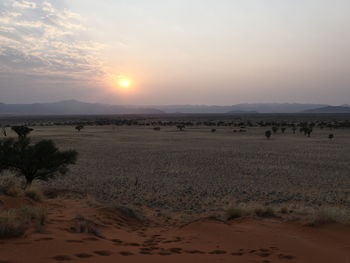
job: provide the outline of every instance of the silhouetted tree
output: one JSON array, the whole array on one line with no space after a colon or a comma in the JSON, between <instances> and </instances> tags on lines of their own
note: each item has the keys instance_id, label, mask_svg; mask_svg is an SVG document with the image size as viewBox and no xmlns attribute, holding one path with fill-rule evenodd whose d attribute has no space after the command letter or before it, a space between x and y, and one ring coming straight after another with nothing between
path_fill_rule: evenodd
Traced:
<instances>
[{"instance_id":1,"label":"silhouetted tree","mask_svg":"<svg viewBox=\"0 0 350 263\"><path fill-rule=\"evenodd\" d=\"M277 132L279 128L277 126L273 126L272 129L273 133L276 133Z\"/></svg>"},{"instance_id":2,"label":"silhouetted tree","mask_svg":"<svg viewBox=\"0 0 350 263\"><path fill-rule=\"evenodd\" d=\"M30 185L35 180L41 180L46 181L59 175L64 175L68 170L67 166L76 162L77 156L77 152L73 150L64 151L60 151L51 140L43 140L31 145L30 138L21 138L17 140L12 139L8 139L0 140L0 172L3 170L9 170L14 172L19 176L23 176L26 181L26 187Z\"/></svg>"},{"instance_id":3,"label":"silhouetted tree","mask_svg":"<svg viewBox=\"0 0 350 263\"><path fill-rule=\"evenodd\" d=\"M297 129L295 126L292 128L293 134L295 134Z\"/></svg>"},{"instance_id":4,"label":"silhouetted tree","mask_svg":"<svg viewBox=\"0 0 350 263\"><path fill-rule=\"evenodd\" d=\"M176 126L179 131L183 131L185 127L186 126L181 124Z\"/></svg>"},{"instance_id":5,"label":"silhouetted tree","mask_svg":"<svg viewBox=\"0 0 350 263\"><path fill-rule=\"evenodd\" d=\"M79 132L85 127L82 125L78 125L74 128Z\"/></svg>"},{"instance_id":6,"label":"silhouetted tree","mask_svg":"<svg viewBox=\"0 0 350 263\"><path fill-rule=\"evenodd\" d=\"M265 132L265 135L267 139L271 139L270 138L272 134L273 133L269 130Z\"/></svg>"},{"instance_id":7,"label":"silhouetted tree","mask_svg":"<svg viewBox=\"0 0 350 263\"><path fill-rule=\"evenodd\" d=\"M286 127L282 127L281 129L282 133L285 133L286 129Z\"/></svg>"},{"instance_id":8,"label":"silhouetted tree","mask_svg":"<svg viewBox=\"0 0 350 263\"><path fill-rule=\"evenodd\" d=\"M11 129L17 134L19 138L26 138L29 133L33 131L34 130L26 126L12 126Z\"/></svg>"},{"instance_id":9,"label":"silhouetted tree","mask_svg":"<svg viewBox=\"0 0 350 263\"><path fill-rule=\"evenodd\" d=\"M331 141L334 137L334 134L329 134L328 137Z\"/></svg>"}]
</instances>

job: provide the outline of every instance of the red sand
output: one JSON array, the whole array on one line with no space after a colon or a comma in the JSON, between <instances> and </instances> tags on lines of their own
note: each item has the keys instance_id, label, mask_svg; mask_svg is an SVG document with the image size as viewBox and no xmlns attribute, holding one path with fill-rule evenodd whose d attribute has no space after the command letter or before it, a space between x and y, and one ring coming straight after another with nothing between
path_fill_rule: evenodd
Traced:
<instances>
[{"instance_id":1,"label":"red sand","mask_svg":"<svg viewBox=\"0 0 350 263\"><path fill-rule=\"evenodd\" d=\"M166 226L146 227L136 221L108 209L94 208L81 201L63 200L47 201L49 212L49 219L44 233L28 233L24 238L0 240L0 263L42 263L66 261L71 262L94 262L98 263L121 262L224 262L256 262L263 263L274 262L341 263L350 262L350 227L339 225L330 225L319 227L310 227L304 226L300 223L291 223L283 222L277 219L249 219L234 221L228 224L208 219L192 223L183 227L173 226ZM73 233L69 230L74 223L74 218L78 215L89 218L100 225L104 238L99 238L91 234ZM1 199L3 204L11 201Z\"/></svg>"}]
</instances>

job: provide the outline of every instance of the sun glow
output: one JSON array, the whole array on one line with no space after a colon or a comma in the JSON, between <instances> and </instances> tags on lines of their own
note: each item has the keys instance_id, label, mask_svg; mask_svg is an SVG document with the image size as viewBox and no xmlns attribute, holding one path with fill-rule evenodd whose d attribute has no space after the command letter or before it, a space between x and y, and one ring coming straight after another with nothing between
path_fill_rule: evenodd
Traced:
<instances>
[{"instance_id":1,"label":"sun glow","mask_svg":"<svg viewBox=\"0 0 350 263\"><path fill-rule=\"evenodd\" d=\"M123 79L119 81L119 86L123 87L124 88L128 88L130 85L130 81L127 79Z\"/></svg>"},{"instance_id":2,"label":"sun glow","mask_svg":"<svg viewBox=\"0 0 350 263\"><path fill-rule=\"evenodd\" d=\"M130 80L125 78L121 78L123 79L119 79L117 84L119 88L125 89L129 89L129 88L131 84Z\"/></svg>"}]
</instances>

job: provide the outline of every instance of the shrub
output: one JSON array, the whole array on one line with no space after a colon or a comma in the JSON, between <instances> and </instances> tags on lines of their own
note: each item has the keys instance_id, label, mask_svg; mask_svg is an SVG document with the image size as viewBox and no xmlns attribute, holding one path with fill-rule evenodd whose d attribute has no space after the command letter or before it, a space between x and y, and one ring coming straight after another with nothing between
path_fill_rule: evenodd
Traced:
<instances>
[{"instance_id":1,"label":"shrub","mask_svg":"<svg viewBox=\"0 0 350 263\"><path fill-rule=\"evenodd\" d=\"M27 222L34 222L38 224L44 226L47 220L47 209L43 207L42 207L25 206L19 209L18 210L18 216Z\"/></svg>"},{"instance_id":2,"label":"shrub","mask_svg":"<svg viewBox=\"0 0 350 263\"><path fill-rule=\"evenodd\" d=\"M74 128L79 132L85 127L83 125L79 125Z\"/></svg>"},{"instance_id":3,"label":"shrub","mask_svg":"<svg viewBox=\"0 0 350 263\"><path fill-rule=\"evenodd\" d=\"M270 138L272 134L273 133L269 130L265 132L265 135L267 139L271 139Z\"/></svg>"},{"instance_id":4,"label":"shrub","mask_svg":"<svg viewBox=\"0 0 350 263\"><path fill-rule=\"evenodd\" d=\"M334 134L329 134L328 137L331 141L334 137Z\"/></svg>"},{"instance_id":5,"label":"shrub","mask_svg":"<svg viewBox=\"0 0 350 263\"><path fill-rule=\"evenodd\" d=\"M13 238L22 236L26 231L28 227L28 225L26 221L22 218L18 217L13 211L7 211L9 212L4 212L0 214L0 238Z\"/></svg>"},{"instance_id":6,"label":"shrub","mask_svg":"<svg viewBox=\"0 0 350 263\"><path fill-rule=\"evenodd\" d=\"M322 208L315 211L314 212L312 216L311 221L308 225L311 226L318 226L328 224L336 223L349 224L350 222L350 214L346 209L334 208L329 207L327 208Z\"/></svg>"},{"instance_id":7,"label":"shrub","mask_svg":"<svg viewBox=\"0 0 350 263\"><path fill-rule=\"evenodd\" d=\"M69 230L75 233L85 233L92 234L98 237L100 237L102 238L103 236L98 229L98 225L96 223L89 219L84 217L85 216L77 216L75 219L75 224Z\"/></svg>"},{"instance_id":8,"label":"shrub","mask_svg":"<svg viewBox=\"0 0 350 263\"><path fill-rule=\"evenodd\" d=\"M263 208L256 208L254 211L257 216L262 217L274 217L276 216L274 210L270 207L265 207Z\"/></svg>"},{"instance_id":9,"label":"shrub","mask_svg":"<svg viewBox=\"0 0 350 263\"><path fill-rule=\"evenodd\" d=\"M11 139L0 140L0 172L3 170L10 170L16 172L18 176L23 176L26 181L26 187L30 185L35 180L42 180L46 181L58 175L64 175L68 170L67 165L76 163L77 156L77 152L73 150L64 151L60 151L51 140L42 140L35 144L31 144L30 138L22 138L17 140Z\"/></svg>"},{"instance_id":10,"label":"shrub","mask_svg":"<svg viewBox=\"0 0 350 263\"><path fill-rule=\"evenodd\" d=\"M11 129L17 134L19 138L26 138L29 133L33 131L34 130L26 126L12 126Z\"/></svg>"},{"instance_id":11,"label":"shrub","mask_svg":"<svg viewBox=\"0 0 350 263\"><path fill-rule=\"evenodd\" d=\"M22 190L19 185L15 182L11 180L9 181L8 181L3 185L1 187L1 192L6 195L13 197L17 197L22 195Z\"/></svg>"},{"instance_id":12,"label":"shrub","mask_svg":"<svg viewBox=\"0 0 350 263\"><path fill-rule=\"evenodd\" d=\"M226 212L227 221L228 220L230 220L242 217L244 214L244 212L242 208L232 207L233 208L229 208Z\"/></svg>"},{"instance_id":13,"label":"shrub","mask_svg":"<svg viewBox=\"0 0 350 263\"><path fill-rule=\"evenodd\" d=\"M44 199L43 193L39 189L32 187L30 187L26 189L24 193L25 196L35 201L40 202Z\"/></svg>"}]
</instances>

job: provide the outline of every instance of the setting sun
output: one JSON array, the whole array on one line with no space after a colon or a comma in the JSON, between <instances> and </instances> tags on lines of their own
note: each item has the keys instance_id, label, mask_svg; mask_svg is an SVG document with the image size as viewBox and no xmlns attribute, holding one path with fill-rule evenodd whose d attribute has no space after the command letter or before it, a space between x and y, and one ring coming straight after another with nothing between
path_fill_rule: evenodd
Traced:
<instances>
[{"instance_id":1,"label":"setting sun","mask_svg":"<svg viewBox=\"0 0 350 263\"><path fill-rule=\"evenodd\" d=\"M118 86L123 88L125 89L129 88L130 84L130 81L127 79L122 79L118 81Z\"/></svg>"}]
</instances>

